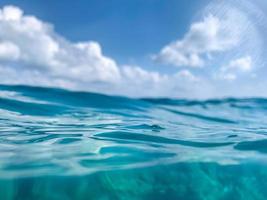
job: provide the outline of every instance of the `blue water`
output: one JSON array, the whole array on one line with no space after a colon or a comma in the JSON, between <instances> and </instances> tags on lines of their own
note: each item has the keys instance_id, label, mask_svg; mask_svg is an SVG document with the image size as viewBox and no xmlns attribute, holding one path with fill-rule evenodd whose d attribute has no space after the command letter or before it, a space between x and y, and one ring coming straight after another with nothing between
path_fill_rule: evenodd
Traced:
<instances>
[{"instance_id":1,"label":"blue water","mask_svg":"<svg viewBox=\"0 0 267 200\"><path fill-rule=\"evenodd\" d=\"M267 99L223 99L200 101L165 99L134 99L82 92L72 92L64 90L23 86L12 86L0 85L0 200L28 200L113 199L203 199L207 200L216 199L267 199Z\"/></svg>"}]
</instances>

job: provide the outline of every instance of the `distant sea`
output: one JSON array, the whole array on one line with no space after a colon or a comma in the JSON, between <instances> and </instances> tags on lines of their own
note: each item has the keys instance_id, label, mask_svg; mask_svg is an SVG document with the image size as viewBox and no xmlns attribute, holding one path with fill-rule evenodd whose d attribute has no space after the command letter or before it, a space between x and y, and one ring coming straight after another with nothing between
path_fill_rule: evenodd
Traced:
<instances>
[{"instance_id":1,"label":"distant sea","mask_svg":"<svg viewBox=\"0 0 267 200\"><path fill-rule=\"evenodd\" d=\"M97 199L106 200L111 199L136 200L149 199L180 200L266 200L267 196L267 99L254 98L248 99L216 99L203 101L175 99L134 99L83 92L72 92L60 89L20 86L0 85L0 200L82 200Z\"/></svg>"}]
</instances>

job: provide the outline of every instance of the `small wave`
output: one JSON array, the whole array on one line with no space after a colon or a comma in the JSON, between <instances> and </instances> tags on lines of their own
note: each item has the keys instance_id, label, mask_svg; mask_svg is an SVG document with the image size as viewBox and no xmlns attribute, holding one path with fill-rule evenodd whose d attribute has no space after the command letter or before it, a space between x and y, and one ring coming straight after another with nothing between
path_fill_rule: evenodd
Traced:
<instances>
[{"instance_id":1,"label":"small wave","mask_svg":"<svg viewBox=\"0 0 267 200\"><path fill-rule=\"evenodd\" d=\"M191 141L187 141L175 139L168 138L159 136L147 135L138 133L120 132L105 132L107 133L103 133L95 134L94 137L101 138L109 138L115 140L125 140L143 142L161 143L164 144L176 144L186 146L202 148L212 147L216 147L225 146L233 144L234 143L229 142L215 143L199 142Z\"/></svg>"},{"instance_id":2,"label":"small wave","mask_svg":"<svg viewBox=\"0 0 267 200\"><path fill-rule=\"evenodd\" d=\"M223 123L227 123L234 124L238 123L238 122L231 120L223 118L207 116L199 114L194 113L184 112L176 110L169 109L167 108L163 108L166 110L170 112L175 113L175 114L189 117L198 119L203 120L216 122Z\"/></svg>"},{"instance_id":3,"label":"small wave","mask_svg":"<svg viewBox=\"0 0 267 200\"><path fill-rule=\"evenodd\" d=\"M235 144L235 149L243 151L257 151L263 153L267 153L267 139L262 139L264 140L250 141L241 142L236 145Z\"/></svg>"}]
</instances>

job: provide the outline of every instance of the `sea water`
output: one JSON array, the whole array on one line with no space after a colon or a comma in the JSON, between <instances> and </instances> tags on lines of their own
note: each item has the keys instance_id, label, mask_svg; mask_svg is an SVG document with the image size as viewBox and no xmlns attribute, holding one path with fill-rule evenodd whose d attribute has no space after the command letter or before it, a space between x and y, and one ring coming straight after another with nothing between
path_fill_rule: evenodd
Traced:
<instances>
[{"instance_id":1,"label":"sea water","mask_svg":"<svg viewBox=\"0 0 267 200\"><path fill-rule=\"evenodd\" d=\"M82 92L74 92L58 89L18 86L0 85L0 200L77 200L100 199L181 199L186 200L241 199L246 200L267 198L267 99L218 99L202 101L169 99L135 99Z\"/></svg>"}]
</instances>

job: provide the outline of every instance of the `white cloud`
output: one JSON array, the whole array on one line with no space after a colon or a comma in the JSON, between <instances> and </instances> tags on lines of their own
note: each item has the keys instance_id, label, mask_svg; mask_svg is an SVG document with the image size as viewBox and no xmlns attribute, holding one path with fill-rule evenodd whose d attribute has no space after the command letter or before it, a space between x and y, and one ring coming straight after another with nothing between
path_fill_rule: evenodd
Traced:
<instances>
[{"instance_id":1,"label":"white cloud","mask_svg":"<svg viewBox=\"0 0 267 200\"><path fill-rule=\"evenodd\" d=\"M220 74L216 76L215 75L216 79L218 78L224 80L233 81L237 79L237 78L236 74L234 74L229 72L225 73L225 72Z\"/></svg>"},{"instance_id":2,"label":"white cloud","mask_svg":"<svg viewBox=\"0 0 267 200\"><path fill-rule=\"evenodd\" d=\"M17 20L21 18L23 14L22 10L21 10L14 6L6 6L2 9L4 10L1 10L0 15L0 19L3 20L11 21L13 20Z\"/></svg>"},{"instance_id":3,"label":"white cloud","mask_svg":"<svg viewBox=\"0 0 267 200\"><path fill-rule=\"evenodd\" d=\"M45 23L33 16L23 15L23 11L16 7L12 6L5 6L0 12L0 60L8 61L12 65L16 64L23 68L22 70L29 70L31 66L32 68L46 71L52 76L63 77L73 79L79 79L85 81L113 81L120 78L120 73L115 61L107 57L102 54L100 45L96 42L90 41L91 42L72 43L66 40L56 33L54 31L52 25Z\"/></svg>"},{"instance_id":4,"label":"white cloud","mask_svg":"<svg viewBox=\"0 0 267 200\"><path fill-rule=\"evenodd\" d=\"M185 80L196 81L198 81L198 78L192 74L189 70L182 70L180 71L175 74L174 73L174 77L181 79L179 78L181 78Z\"/></svg>"},{"instance_id":5,"label":"white cloud","mask_svg":"<svg viewBox=\"0 0 267 200\"><path fill-rule=\"evenodd\" d=\"M137 66L124 66L122 70L122 72L125 78L129 81L135 82L137 83L152 82L156 83L161 81L165 79L168 79L168 76L161 75L157 72L149 72Z\"/></svg>"},{"instance_id":6,"label":"white cloud","mask_svg":"<svg viewBox=\"0 0 267 200\"><path fill-rule=\"evenodd\" d=\"M236 70L244 72L247 72L252 70L252 58L249 56L244 56L246 57L242 57L231 61L230 62L228 65L223 67L222 69L223 71L232 70Z\"/></svg>"},{"instance_id":7,"label":"white cloud","mask_svg":"<svg viewBox=\"0 0 267 200\"><path fill-rule=\"evenodd\" d=\"M139 67L135 66L124 66L121 71L124 78L122 82L118 86L118 91L123 94L131 95L131 93L139 94L137 96L170 97L195 98L203 98L209 96L209 91L212 90L208 87L206 87L207 83L187 70L182 70L172 74L160 74L159 72L151 71L147 71ZM205 91L202 89L205 88Z\"/></svg>"},{"instance_id":8,"label":"white cloud","mask_svg":"<svg viewBox=\"0 0 267 200\"><path fill-rule=\"evenodd\" d=\"M212 15L210 15L202 20L204 21L193 23L191 26L189 31L185 35L183 39L173 42L162 49L159 54L154 56L154 60L167 64L179 66L202 67L205 63L205 56L210 56L210 53L216 52L220 52L228 50L232 48L238 44L239 40L239 32L234 30L234 28L228 26L229 23L228 20L222 20Z\"/></svg>"},{"instance_id":9,"label":"white cloud","mask_svg":"<svg viewBox=\"0 0 267 200\"><path fill-rule=\"evenodd\" d=\"M18 47L14 44L11 42L7 42L3 41L5 42L0 42L0 59L3 60L16 60L18 59L20 55L20 51Z\"/></svg>"},{"instance_id":10,"label":"white cloud","mask_svg":"<svg viewBox=\"0 0 267 200\"><path fill-rule=\"evenodd\" d=\"M241 73L247 73L251 71L252 71L253 67L252 63L252 59L250 56L246 56L244 57L240 57L242 58L235 59L229 62L230 63L226 65L221 67L219 72L219 76L218 76L220 79L231 80L231 81L237 79L237 75Z\"/></svg>"}]
</instances>

